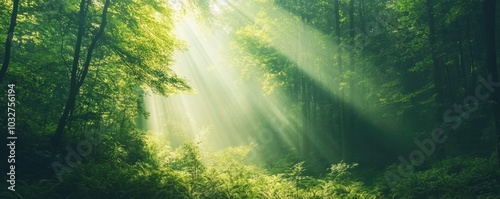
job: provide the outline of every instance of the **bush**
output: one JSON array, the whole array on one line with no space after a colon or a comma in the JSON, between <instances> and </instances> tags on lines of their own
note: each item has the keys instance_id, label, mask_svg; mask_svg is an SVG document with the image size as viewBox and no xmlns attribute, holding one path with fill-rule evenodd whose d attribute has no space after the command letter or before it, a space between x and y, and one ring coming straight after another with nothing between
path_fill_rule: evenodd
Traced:
<instances>
[{"instance_id":1,"label":"bush","mask_svg":"<svg viewBox=\"0 0 500 199\"><path fill-rule=\"evenodd\" d=\"M497 168L496 161L492 158L487 159L483 158L463 157L456 157L443 160L432 165L430 169L423 171L416 172L404 179L396 185L390 195L396 198L458 198L497 198L500 193L500 172ZM384 184L383 189L388 190L388 187ZM398 169L394 167L390 169Z\"/></svg>"},{"instance_id":2,"label":"bush","mask_svg":"<svg viewBox=\"0 0 500 199\"><path fill-rule=\"evenodd\" d=\"M64 182L58 186L59 191L64 197L75 198L184 198L187 194L187 189L182 179L173 172L165 168L154 167L148 164L120 165L100 164L102 165L91 165L78 168L65 178Z\"/></svg>"}]
</instances>

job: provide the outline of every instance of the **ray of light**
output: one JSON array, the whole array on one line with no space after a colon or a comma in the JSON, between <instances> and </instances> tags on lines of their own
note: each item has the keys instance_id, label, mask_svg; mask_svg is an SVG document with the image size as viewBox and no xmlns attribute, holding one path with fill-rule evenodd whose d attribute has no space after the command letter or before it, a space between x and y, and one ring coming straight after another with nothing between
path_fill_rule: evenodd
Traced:
<instances>
[{"instance_id":1,"label":"ray of light","mask_svg":"<svg viewBox=\"0 0 500 199\"><path fill-rule=\"evenodd\" d=\"M146 106L151 115L148 121L149 129L158 134L164 133L170 129L168 125L172 122L185 125L192 134L191 138L201 136L202 132L210 125L211 132L204 141L207 147L217 149L222 149L226 147L253 143L258 145L268 144L282 140L286 145L293 146L291 132L298 129L291 123L297 123L299 118L283 112L289 104L286 99L277 94L265 97L259 82L242 82L239 68L231 66L228 55L229 43L227 35L221 32L202 30L194 20L188 18L183 20L177 29L177 34L186 41L190 49L186 52L180 52L175 55L176 63L173 69L180 75L188 79L190 85L195 89L195 93L191 95L182 95L165 98L151 94L147 97ZM279 129L269 126L272 122L281 124L283 128ZM277 137L269 136L268 132L276 133L280 131Z\"/></svg>"},{"instance_id":2,"label":"ray of light","mask_svg":"<svg viewBox=\"0 0 500 199\"><path fill-rule=\"evenodd\" d=\"M309 139L323 153L329 153L321 149L325 141L314 137L312 133L302 132L302 117L297 109L292 107L293 103L279 89L271 95L264 96L260 83L254 81L240 82L240 70L229 63L229 38L224 29L210 31L201 29L197 22L188 18L184 18L176 30L178 35L187 42L190 49L186 52L180 52L175 55L176 63L173 70L190 81L189 84L196 90L195 94L175 96L167 98L151 95L146 101L146 109L152 113L148 123L149 129L159 134L172 130L167 126L174 122L186 127L191 134L190 138L199 137L209 126L211 131L204 141L209 148L221 149L230 146L251 143L274 145L285 145L291 148L301 147L301 139ZM286 11L271 4L250 4L239 1L225 1L218 6L216 10L233 9L236 14L230 20L242 27L255 24L267 35L272 47L293 61L298 67L302 71L325 90L334 98L338 98L340 94L341 77L336 61L338 54L337 47L333 42L333 38L313 28ZM366 101L360 100L356 103L347 99L346 104L354 111L358 111ZM382 123L373 124L382 129L389 129L390 125ZM371 122L373 118L369 115L364 118L367 122ZM369 77L360 77L366 81L370 81Z\"/></svg>"},{"instance_id":3,"label":"ray of light","mask_svg":"<svg viewBox=\"0 0 500 199\"><path fill-rule=\"evenodd\" d=\"M237 0L226 0L229 9L242 10L235 13L240 13L243 18L255 17L251 20L246 20L247 25L252 25L254 22L267 37L274 48L296 64L301 71L302 71L331 95L331 97L338 98L341 96L341 89L348 89L347 86L356 86L354 85L349 85L346 79L342 78L337 62L339 54L339 47L335 42L335 38L330 35L326 35L300 19L301 18L279 7L274 5L269 1L259 1L262 3L243 3ZM395 132L394 126L388 121L380 121L377 113L365 113L361 117L368 122L375 126L388 132ZM378 104L378 98L374 98L358 100L352 100L349 95L345 95L345 102L353 111L358 112L364 108L367 104ZM340 53L343 59L343 68L344 72L352 68L348 64L348 57L351 55L345 50L352 50L363 46L342 46L344 52ZM358 73L359 79L364 81L367 84L375 84L373 77Z\"/></svg>"}]
</instances>

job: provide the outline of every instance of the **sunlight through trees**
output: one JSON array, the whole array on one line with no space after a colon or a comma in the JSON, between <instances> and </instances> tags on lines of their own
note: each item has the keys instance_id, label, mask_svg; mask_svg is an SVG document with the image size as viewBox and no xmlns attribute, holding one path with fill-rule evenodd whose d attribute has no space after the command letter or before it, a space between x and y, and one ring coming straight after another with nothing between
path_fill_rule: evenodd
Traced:
<instances>
[{"instance_id":1,"label":"sunlight through trees","mask_svg":"<svg viewBox=\"0 0 500 199\"><path fill-rule=\"evenodd\" d=\"M4 130L4 149L0 154L8 162L0 167L6 173L0 198L166 198L425 198L497 198L500 194L500 87L498 65L498 5L496 0L177 0L2 0L0 4L0 39L4 45L0 49L0 82L3 86L0 125Z\"/></svg>"}]
</instances>

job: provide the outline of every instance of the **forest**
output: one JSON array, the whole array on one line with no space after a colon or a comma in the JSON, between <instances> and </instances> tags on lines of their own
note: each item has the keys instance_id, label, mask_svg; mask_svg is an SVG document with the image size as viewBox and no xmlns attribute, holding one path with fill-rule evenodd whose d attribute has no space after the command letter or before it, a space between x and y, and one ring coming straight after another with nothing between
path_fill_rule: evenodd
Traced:
<instances>
[{"instance_id":1,"label":"forest","mask_svg":"<svg viewBox=\"0 0 500 199\"><path fill-rule=\"evenodd\" d=\"M0 0L0 60L0 85L1 170L3 175L0 199L166 199L185 198L206 199L275 198L279 199L350 198L355 199L500 198L500 84L499 75L500 41L499 4L494 0Z\"/></svg>"}]
</instances>

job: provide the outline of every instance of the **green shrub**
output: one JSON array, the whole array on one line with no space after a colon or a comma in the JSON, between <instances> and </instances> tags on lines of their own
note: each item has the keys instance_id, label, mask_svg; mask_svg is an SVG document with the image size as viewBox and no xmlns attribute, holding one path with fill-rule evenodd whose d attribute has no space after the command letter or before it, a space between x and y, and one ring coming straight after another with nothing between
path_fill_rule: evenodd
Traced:
<instances>
[{"instance_id":1,"label":"green shrub","mask_svg":"<svg viewBox=\"0 0 500 199\"><path fill-rule=\"evenodd\" d=\"M423 171L419 171L414 173L397 184L390 195L396 198L458 198L497 198L500 194L500 174L495 161L493 158L486 159L484 158L462 157L456 157L443 160L432 165L430 169ZM385 185L381 185L387 190L389 188ZM394 167L390 169L398 169Z\"/></svg>"},{"instance_id":2,"label":"green shrub","mask_svg":"<svg viewBox=\"0 0 500 199\"><path fill-rule=\"evenodd\" d=\"M187 193L187 189L183 180L177 175L173 171L163 168L154 167L147 164L140 164L130 165L124 164L120 165L112 164L101 164L97 165L89 165L76 168L73 172L66 176L64 181L57 186L58 192L65 198L117 198L186 198Z\"/></svg>"}]
</instances>

